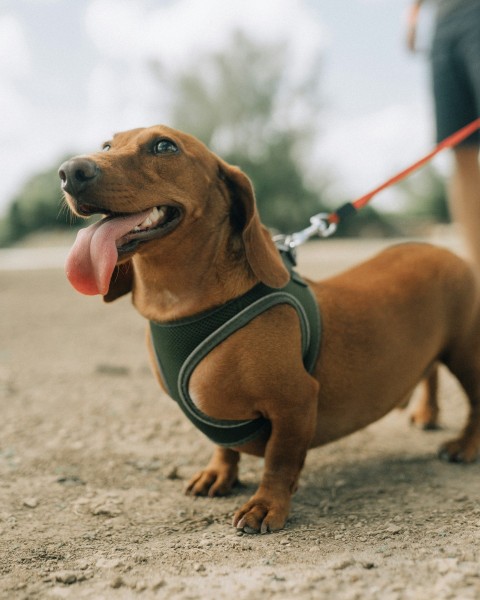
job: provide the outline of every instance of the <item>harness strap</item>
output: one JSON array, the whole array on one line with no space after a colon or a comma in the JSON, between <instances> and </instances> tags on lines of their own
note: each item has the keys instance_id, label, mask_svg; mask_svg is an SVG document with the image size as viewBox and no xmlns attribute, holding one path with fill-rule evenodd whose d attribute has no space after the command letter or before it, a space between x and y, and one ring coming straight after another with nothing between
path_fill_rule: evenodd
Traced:
<instances>
[{"instance_id":1,"label":"harness strap","mask_svg":"<svg viewBox=\"0 0 480 600\"><path fill-rule=\"evenodd\" d=\"M216 443L220 445L232 445L232 432L235 437L235 445L240 445L256 437L263 431L270 427L269 421L262 417L252 420L243 421L214 419L206 415L195 406L189 394L189 382L195 368L214 348L236 331L243 327L260 314L272 307L281 304L288 304L294 307L299 313L302 332L302 341L303 349L305 353L310 344L311 332L305 312L299 302L292 296L285 293L279 292L259 299L227 322L201 343L186 360L180 372L178 380L180 399L179 403L182 409L187 415L202 432L212 439L212 432Z\"/></svg>"},{"instance_id":2,"label":"harness strap","mask_svg":"<svg viewBox=\"0 0 480 600\"><path fill-rule=\"evenodd\" d=\"M310 373L315 366L320 344L320 317L316 301L309 287L294 271L288 285L281 290L275 290L260 283L244 295L216 309L190 318L164 323L150 322L150 330L156 358L160 373L170 395L178 404L187 417L208 437L218 445L225 446L238 446L256 437L261 433L270 429L270 422L262 417L250 420L232 420L214 419L206 415L196 407L189 393L189 381L196 367L212 350L236 331L248 324L257 316L276 305L286 304L292 306L298 313L302 336L302 351L305 367Z\"/></svg>"}]
</instances>

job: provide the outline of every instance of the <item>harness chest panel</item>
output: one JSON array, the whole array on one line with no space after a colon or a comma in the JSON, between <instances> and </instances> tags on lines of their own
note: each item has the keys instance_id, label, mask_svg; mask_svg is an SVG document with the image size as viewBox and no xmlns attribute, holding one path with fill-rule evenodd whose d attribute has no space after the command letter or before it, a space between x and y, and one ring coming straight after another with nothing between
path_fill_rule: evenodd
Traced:
<instances>
[{"instance_id":1,"label":"harness chest panel","mask_svg":"<svg viewBox=\"0 0 480 600\"><path fill-rule=\"evenodd\" d=\"M174 399L193 424L216 444L229 447L238 446L251 440L270 429L270 422L262 417L250 420L225 420L211 418L197 408L189 394L189 382L194 369L209 352L236 331L273 306L284 304L292 306L297 312L301 328L303 360L306 370L311 373L315 365L320 345L320 315L317 302L309 287L296 272L291 271L291 279L284 288L277 290L260 283L245 294L217 308L192 317L162 323L150 321L150 330L152 342L161 376L170 396Z\"/></svg>"}]
</instances>

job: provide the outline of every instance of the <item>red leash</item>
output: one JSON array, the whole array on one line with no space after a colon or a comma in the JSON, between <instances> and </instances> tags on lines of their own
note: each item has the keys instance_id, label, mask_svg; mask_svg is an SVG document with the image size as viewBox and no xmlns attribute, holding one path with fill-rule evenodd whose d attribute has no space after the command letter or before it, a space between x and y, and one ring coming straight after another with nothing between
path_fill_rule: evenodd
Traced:
<instances>
[{"instance_id":1,"label":"red leash","mask_svg":"<svg viewBox=\"0 0 480 600\"><path fill-rule=\"evenodd\" d=\"M346 217L354 214L368 203L379 192L400 181L432 159L437 154L447 148L453 148L473 133L480 129L480 117L445 139L440 143L428 154L413 164L386 181L375 189L352 202L348 202L332 213L320 213L310 218L310 226L298 232L287 235L278 235L273 238L279 249L289 252L294 259L295 248L314 236L325 238L329 237L335 233L338 223Z\"/></svg>"},{"instance_id":2,"label":"red leash","mask_svg":"<svg viewBox=\"0 0 480 600\"><path fill-rule=\"evenodd\" d=\"M425 164L440 152L447 148L453 148L473 133L480 129L480 118L478 118L448 137L441 142L428 154L413 164L386 181L375 189L352 202L349 202L343 205L337 210L326 217L329 224L337 224L345 217L354 214L360 209L364 207L375 195L392 185L400 181Z\"/></svg>"}]
</instances>

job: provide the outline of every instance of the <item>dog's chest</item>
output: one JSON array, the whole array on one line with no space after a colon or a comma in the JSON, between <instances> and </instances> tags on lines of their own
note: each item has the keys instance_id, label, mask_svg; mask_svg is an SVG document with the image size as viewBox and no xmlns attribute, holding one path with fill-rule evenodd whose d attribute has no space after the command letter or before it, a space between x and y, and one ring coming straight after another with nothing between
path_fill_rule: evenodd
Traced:
<instances>
[{"instance_id":1,"label":"dog's chest","mask_svg":"<svg viewBox=\"0 0 480 600\"><path fill-rule=\"evenodd\" d=\"M204 358L216 347L235 332L249 323L256 317L275 305L286 304L291 305L297 312L301 326L304 366L311 373L316 361L320 342L320 316L317 303L311 291L305 283L296 273L292 273L292 278L285 288L277 290L260 283L244 295L217 308L186 319L161 323L150 321L150 333L155 356L160 375L169 394L177 403L192 423L216 444L226 446L239 446L255 438L270 427L270 423L264 418L239 421L212 418L199 410L193 401L189 392L190 379L195 369Z\"/></svg>"}]
</instances>

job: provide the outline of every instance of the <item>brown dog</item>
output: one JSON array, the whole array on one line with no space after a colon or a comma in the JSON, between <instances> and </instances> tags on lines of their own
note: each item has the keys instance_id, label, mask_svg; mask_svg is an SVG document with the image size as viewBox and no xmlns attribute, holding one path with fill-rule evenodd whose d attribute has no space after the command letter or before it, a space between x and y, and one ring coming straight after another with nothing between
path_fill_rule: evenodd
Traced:
<instances>
[{"instance_id":1,"label":"brown dog","mask_svg":"<svg viewBox=\"0 0 480 600\"><path fill-rule=\"evenodd\" d=\"M466 263L448 251L423 244L401 244L346 272L322 282L309 282L321 309L323 334L320 353L311 375L305 368L301 353L302 335L297 311L289 304L278 304L260 314L206 353L190 374L189 393L196 413L226 422L264 419L270 425L255 438L237 447L218 446L208 466L191 480L187 489L193 495L227 494L237 480L240 452L266 457L264 472L258 491L234 515L234 525L248 532L276 531L284 526L307 450L332 441L368 425L401 404L424 377L429 391L416 419L427 427L436 424L436 363L443 362L460 381L470 401L470 414L462 436L443 446L442 455L452 461L471 462L476 459L480 443L480 332L479 301L475 278ZM283 288L290 277L266 229L260 224L250 180L238 169L225 163L195 138L163 126L121 132L104 146L104 152L73 158L62 165L59 172L66 198L73 212L84 217L98 212L107 216L97 224L81 231L67 261L67 274L74 287L86 294L102 294L107 302L132 290L134 306L148 320L167 325L215 309L243 295L260 282L272 288ZM157 379L164 386L149 336L150 353Z\"/></svg>"}]
</instances>

